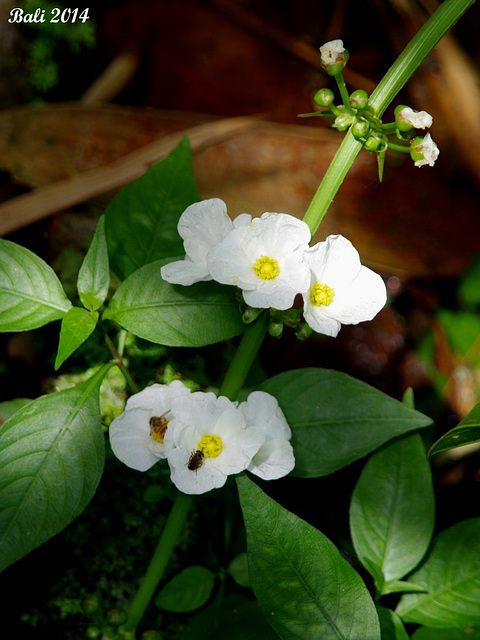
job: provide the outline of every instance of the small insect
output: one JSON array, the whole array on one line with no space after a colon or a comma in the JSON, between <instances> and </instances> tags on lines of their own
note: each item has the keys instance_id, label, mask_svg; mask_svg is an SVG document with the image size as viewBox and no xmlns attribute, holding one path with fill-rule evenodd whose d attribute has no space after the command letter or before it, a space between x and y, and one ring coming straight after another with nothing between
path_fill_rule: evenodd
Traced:
<instances>
[{"instance_id":1,"label":"small insect","mask_svg":"<svg viewBox=\"0 0 480 640\"><path fill-rule=\"evenodd\" d=\"M153 438L159 442L163 442L164 437L167 430L168 425L169 421L167 417L168 411L158 417L156 416L151 417L149 422L150 426L150 434Z\"/></svg>"},{"instance_id":2,"label":"small insect","mask_svg":"<svg viewBox=\"0 0 480 640\"><path fill-rule=\"evenodd\" d=\"M189 470L194 471L198 470L202 466L204 457L204 453L202 451L196 450L190 456L187 466Z\"/></svg>"}]
</instances>

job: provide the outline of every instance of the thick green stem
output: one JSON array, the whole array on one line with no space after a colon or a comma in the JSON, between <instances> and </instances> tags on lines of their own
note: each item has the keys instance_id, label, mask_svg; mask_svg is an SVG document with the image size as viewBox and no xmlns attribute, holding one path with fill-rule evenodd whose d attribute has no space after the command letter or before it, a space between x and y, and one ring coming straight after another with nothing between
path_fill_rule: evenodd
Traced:
<instances>
[{"instance_id":1,"label":"thick green stem","mask_svg":"<svg viewBox=\"0 0 480 640\"><path fill-rule=\"evenodd\" d=\"M191 496L178 492L150 564L139 588L129 608L127 620L124 629L128 631L134 631L138 625L156 590L159 582L163 576L164 572L174 548L175 547L193 501Z\"/></svg>"},{"instance_id":2,"label":"thick green stem","mask_svg":"<svg viewBox=\"0 0 480 640\"><path fill-rule=\"evenodd\" d=\"M388 143L388 148L397 151L404 153L410 153L410 146L408 145L403 145L394 143L390 141Z\"/></svg>"},{"instance_id":3,"label":"thick green stem","mask_svg":"<svg viewBox=\"0 0 480 640\"><path fill-rule=\"evenodd\" d=\"M262 343L267 331L269 317L267 311L263 311L260 315L253 323L247 326L237 350L226 374L223 382L219 391L219 395L226 397L234 401L238 393L241 388L254 360L258 350Z\"/></svg>"},{"instance_id":4,"label":"thick green stem","mask_svg":"<svg viewBox=\"0 0 480 640\"><path fill-rule=\"evenodd\" d=\"M374 110L378 116L381 116L389 104L411 76L423 60L443 36L472 4L476 0L445 0L424 26L420 30L410 42L386 74L370 97L369 104ZM309 226L313 235L318 228L345 177L353 163L362 146L349 131L345 137L343 142L328 169L314 197L307 210L303 219Z\"/></svg>"}]
</instances>

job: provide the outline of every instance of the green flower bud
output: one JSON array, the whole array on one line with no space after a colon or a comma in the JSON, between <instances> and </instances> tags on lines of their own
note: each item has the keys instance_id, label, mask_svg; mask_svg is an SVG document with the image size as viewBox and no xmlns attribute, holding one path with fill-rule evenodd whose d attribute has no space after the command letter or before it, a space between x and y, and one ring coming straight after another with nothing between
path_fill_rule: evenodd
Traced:
<instances>
[{"instance_id":1,"label":"green flower bud","mask_svg":"<svg viewBox=\"0 0 480 640\"><path fill-rule=\"evenodd\" d=\"M425 165L434 166L440 152L437 146L428 132L426 135L417 137L412 140L410 150L410 155L416 166L420 167Z\"/></svg>"},{"instance_id":2,"label":"green flower bud","mask_svg":"<svg viewBox=\"0 0 480 640\"><path fill-rule=\"evenodd\" d=\"M330 89L326 88L322 88L315 94L313 99L316 104L322 107L329 107L333 103L334 99L334 94Z\"/></svg>"},{"instance_id":3,"label":"green flower bud","mask_svg":"<svg viewBox=\"0 0 480 640\"><path fill-rule=\"evenodd\" d=\"M258 316L262 313L263 309L246 306L244 310L242 315L242 319L244 323L249 324L256 320Z\"/></svg>"},{"instance_id":4,"label":"green flower bud","mask_svg":"<svg viewBox=\"0 0 480 640\"><path fill-rule=\"evenodd\" d=\"M352 107L361 110L365 109L368 103L369 97L367 92L361 89L359 89L351 93L349 100Z\"/></svg>"},{"instance_id":5,"label":"green flower bud","mask_svg":"<svg viewBox=\"0 0 480 640\"><path fill-rule=\"evenodd\" d=\"M301 341L304 341L308 339L312 335L313 331L310 326L306 323L301 323L295 334L297 339Z\"/></svg>"},{"instance_id":6,"label":"green flower bud","mask_svg":"<svg viewBox=\"0 0 480 640\"><path fill-rule=\"evenodd\" d=\"M115 626L119 626L127 621L127 616L125 612L118 609L112 609L107 612L106 617L108 623Z\"/></svg>"},{"instance_id":7,"label":"green flower bud","mask_svg":"<svg viewBox=\"0 0 480 640\"><path fill-rule=\"evenodd\" d=\"M347 62L349 57L348 51L344 49L342 40L333 40L320 47L321 60L321 65L328 74L334 76L340 74Z\"/></svg>"},{"instance_id":8,"label":"green flower bud","mask_svg":"<svg viewBox=\"0 0 480 640\"><path fill-rule=\"evenodd\" d=\"M91 640L95 640L101 637L102 633L102 632L98 627L94 626L88 626L85 632L85 637L91 639Z\"/></svg>"},{"instance_id":9,"label":"green flower bud","mask_svg":"<svg viewBox=\"0 0 480 640\"><path fill-rule=\"evenodd\" d=\"M332 126L341 132L346 131L355 120L355 116L344 112L335 118L334 124Z\"/></svg>"},{"instance_id":10,"label":"green flower bud","mask_svg":"<svg viewBox=\"0 0 480 640\"><path fill-rule=\"evenodd\" d=\"M82 609L86 615L90 615L98 611L100 604L98 598L95 596L91 596L86 598L82 602Z\"/></svg>"},{"instance_id":11,"label":"green flower bud","mask_svg":"<svg viewBox=\"0 0 480 640\"><path fill-rule=\"evenodd\" d=\"M281 322L270 322L268 326L268 331L269 335L275 338L279 338L282 336L283 330L283 323Z\"/></svg>"},{"instance_id":12,"label":"green flower bud","mask_svg":"<svg viewBox=\"0 0 480 640\"><path fill-rule=\"evenodd\" d=\"M370 129L369 123L363 119L359 119L353 124L351 129L354 136L357 140L364 140L368 134Z\"/></svg>"},{"instance_id":13,"label":"green flower bud","mask_svg":"<svg viewBox=\"0 0 480 640\"><path fill-rule=\"evenodd\" d=\"M377 151L382 141L380 137L374 134L373 134L368 137L368 138L364 144L364 148L368 151L372 152Z\"/></svg>"}]
</instances>

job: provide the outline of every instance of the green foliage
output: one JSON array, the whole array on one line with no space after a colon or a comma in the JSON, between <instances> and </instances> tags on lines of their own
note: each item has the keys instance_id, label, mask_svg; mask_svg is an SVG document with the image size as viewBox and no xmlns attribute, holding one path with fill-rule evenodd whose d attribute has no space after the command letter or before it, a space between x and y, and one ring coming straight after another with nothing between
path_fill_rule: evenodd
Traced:
<instances>
[{"instance_id":1,"label":"green foliage","mask_svg":"<svg viewBox=\"0 0 480 640\"><path fill-rule=\"evenodd\" d=\"M462 279L458 291L458 296L461 303L467 306L480 306L480 260L477 260L470 268Z\"/></svg>"},{"instance_id":2,"label":"green foliage","mask_svg":"<svg viewBox=\"0 0 480 640\"><path fill-rule=\"evenodd\" d=\"M449 629L440 629L428 627L420 627L412 636L412 640L480 640L480 628L475 629L470 627L463 629L447 628Z\"/></svg>"},{"instance_id":3,"label":"green foliage","mask_svg":"<svg viewBox=\"0 0 480 640\"><path fill-rule=\"evenodd\" d=\"M92 243L80 269L78 276L78 293L83 304L88 310L95 311L102 305L107 296L110 282L109 265L108 253L105 232L105 219L103 215L98 222L95 234Z\"/></svg>"},{"instance_id":4,"label":"green foliage","mask_svg":"<svg viewBox=\"0 0 480 640\"><path fill-rule=\"evenodd\" d=\"M186 568L167 583L158 594L155 599L155 604L160 608L168 611L177 612L188 612L196 610L205 604L211 596L215 580L215 574L201 566L192 566Z\"/></svg>"},{"instance_id":5,"label":"green foliage","mask_svg":"<svg viewBox=\"0 0 480 640\"><path fill-rule=\"evenodd\" d=\"M0 239L0 331L24 331L40 327L52 321L62 318L72 305L67 298L60 282L51 268L42 260L32 252L10 241Z\"/></svg>"},{"instance_id":6,"label":"green foliage","mask_svg":"<svg viewBox=\"0 0 480 640\"><path fill-rule=\"evenodd\" d=\"M409 640L409 637L399 616L389 609L377 605L377 612L379 619L381 631L381 640Z\"/></svg>"},{"instance_id":7,"label":"green foliage","mask_svg":"<svg viewBox=\"0 0 480 640\"><path fill-rule=\"evenodd\" d=\"M480 441L480 404L479 402L456 427L448 432L437 441L430 449L428 453L430 458L444 451L461 446L478 442Z\"/></svg>"},{"instance_id":8,"label":"green foliage","mask_svg":"<svg viewBox=\"0 0 480 640\"><path fill-rule=\"evenodd\" d=\"M58 369L68 357L78 349L88 338L95 329L98 319L98 313L94 311L88 311L84 309L73 306L65 315L62 320L58 350L55 362L55 369Z\"/></svg>"},{"instance_id":9,"label":"green foliage","mask_svg":"<svg viewBox=\"0 0 480 640\"><path fill-rule=\"evenodd\" d=\"M26 405L33 401L32 400L23 398L18 398L8 401L0 402L0 427L3 421L5 421L15 414L14 413Z\"/></svg>"},{"instance_id":10,"label":"green foliage","mask_svg":"<svg viewBox=\"0 0 480 640\"><path fill-rule=\"evenodd\" d=\"M381 575L381 582L376 581L378 592L383 593L389 582L399 580L416 567L425 554L430 543L434 525L434 498L430 468L426 460L424 447L420 435L412 435L392 443L374 454L367 463L354 490L350 510L350 526L355 552L369 572L372 564L379 570L373 576Z\"/></svg>"},{"instance_id":11,"label":"green foliage","mask_svg":"<svg viewBox=\"0 0 480 640\"><path fill-rule=\"evenodd\" d=\"M327 475L366 455L393 438L429 425L431 421L428 417L408 407L366 384L340 372L313 368L307 368L283 373L267 380L260 388L276 397L293 432L292 442L295 451L296 465L293 474L302 477L315 477Z\"/></svg>"},{"instance_id":12,"label":"green foliage","mask_svg":"<svg viewBox=\"0 0 480 640\"><path fill-rule=\"evenodd\" d=\"M178 220L187 206L201 199L194 178L189 140L185 137L180 144L161 162L153 166L142 176L124 188L110 203L105 213L105 228L112 270L122 280L131 275L141 267L164 258L176 256L183 253L183 243L177 231Z\"/></svg>"},{"instance_id":13,"label":"green foliage","mask_svg":"<svg viewBox=\"0 0 480 640\"><path fill-rule=\"evenodd\" d=\"M249 560L249 573L253 588L262 610L277 633L285 640L301 639L305 640L330 639L356 640L360 638L380 639L380 630L375 607L362 580L330 541L320 532L284 509L265 494L245 476L236 479L247 532Z\"/></svg>"},{"instance_id":14,"label":"green foliage","mask_svg":"<svg viewBox=\"0 0 480 640\"><path fill-rule=\"evenodd\" d=\"M232 560L229 565L227 571L233 578L238 585L245 587L250 587L251 585L248 572L248 557L247 553L241 553Z\"/></svg>"},{"instance_id":15,"label":"green foliage","mask_svg":"<svg viewBox=\"0 0 480 640\"><path fill-rule=\"evenodd\" d=\"M101 428L98 394L101 382L110 365L106 365L93 377L77 387L39 398L19 410L3 425L0 441L0 453L2 460L0 472L0 571L14 562L61 530L82 512L94 494L102 473L104 458L104 440Z\"/></svg>"},{"instance_id":16,"label":"green foliage","mask_svg":"<svg viewBox=\"0 0 480 640\"><path fill-rule=\"evenodd\" d=\"M233 288L223 286L213 282L198 283L189 287L171 285L161 279L160 268L165 262L164 260L145 265L126 279L117 290L103 315L105 319L115 320L125 329L142 338L162 345L192 347L210 344L231 338L242 333L244 328Z\"/></svg>"},{"instance_id":17,"label":"green foliage","mask_svg":"<svg viewBox=\"0 0 480 640\"><path fill-rule=\"evenodd\" d=\"M411 594L403 596L397 608L397 612L404 621L418 623L435 628L466 627L480 625L480 553L480 517L461 522L441 532L434 540L431 552L421 567L409 577L412 581L424 587L427 593L421 594Z\"/></svg>"}]
</instances>

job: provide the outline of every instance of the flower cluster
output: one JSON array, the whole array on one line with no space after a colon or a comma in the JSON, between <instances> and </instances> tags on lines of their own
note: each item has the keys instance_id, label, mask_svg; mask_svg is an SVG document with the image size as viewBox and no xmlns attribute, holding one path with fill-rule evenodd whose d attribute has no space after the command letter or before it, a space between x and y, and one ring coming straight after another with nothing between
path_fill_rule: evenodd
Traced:
<instances>
[{"instance_id":1,"label":"flower cluster","mask_svg":"<svg viewBox=\"0 0 480 640\"><path fill-rule=\"evenodd\" d=\"M124 412L111 423L109 432L112 449L115 455L129 467L145 472L161 459L167 459L171 472L171 479L179 490L188 494L199 494L224 485L228 476L246 470L266 480L276 479L288 474L293 468L295 463L292 447L290 443L291 431L276 399L267 393L257 391L250 394L245 402L239 404L212 393L192 392L178 379L168 385L154 384L129 398Z\"/></svg>"},{"instance_id":2,"label":"flower cluster","mask_svg":"<svg viewBox=\"0 0 480 640\"><path fill-rule=\"evenodd\" d=\"M237 286L242 290L245 301L251 307L284 310L292 307L296 294L302 294L305 305L304 318L313 330L332 336L338 335L341 324L353 324L373 318L386 303L386 288L380 276L361 264L358 253L347 239L339 235L334 235L310 248L311 233L307 224L288 214L267 212L257 219L243 213L232 222L228 218L225 205L220 199L211 199L190 206L180 217L179 232L185 240L186 259L163 266L160 274L167 281L174 284L189 284L201 280L213 279L220 283Z\"/></svg>"}]
</instances>

